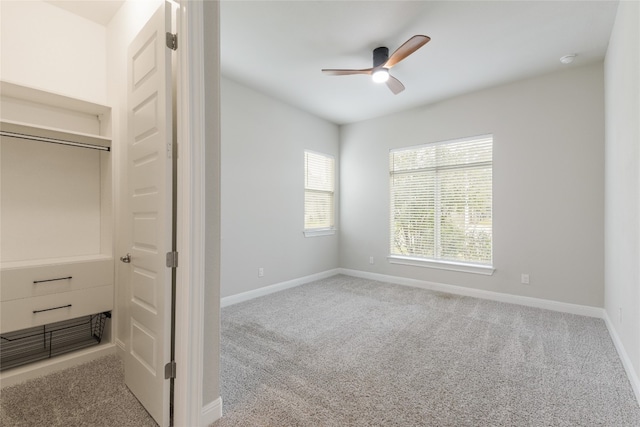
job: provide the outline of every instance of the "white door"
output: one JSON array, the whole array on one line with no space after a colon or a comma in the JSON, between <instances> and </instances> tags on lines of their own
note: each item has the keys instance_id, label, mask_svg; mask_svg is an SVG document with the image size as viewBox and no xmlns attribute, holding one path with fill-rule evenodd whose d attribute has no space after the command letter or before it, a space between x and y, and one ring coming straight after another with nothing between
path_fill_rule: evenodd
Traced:
<instances>
[{"instance_id":1,"label":"white door","mask_svg":"<svg viewBox=\"0 0 640 427\"><path fill-rule=\"evenodd\" d=\"M168 426L170 421L170 380L165 379L165 365L171 361L171 284L172 270L166 266L166 253L172 251L172 127L171 50L166 47L165 34L171 27L171 6L165 3L153 16L128 47L128 142L128 218L131 227L128 310L129 318L128 343L125 361L125 383L161 427Z\"/></svg>"}]
</instances>

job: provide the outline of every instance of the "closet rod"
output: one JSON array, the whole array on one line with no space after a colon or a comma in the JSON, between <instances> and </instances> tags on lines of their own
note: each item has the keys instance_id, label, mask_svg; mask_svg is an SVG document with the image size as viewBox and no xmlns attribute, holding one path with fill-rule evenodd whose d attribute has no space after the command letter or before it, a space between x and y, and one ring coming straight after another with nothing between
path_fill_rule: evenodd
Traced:
<instances>
[{"instance_id":1,"label":"closet rod","mask_svg":"<svg viewBox=\"0 0 640 427\"><path fill-rule=\"evenodd\" d=\"M104 151L110 151L110 147L107 147L96 145L64 140L31 135L11 132L5 131L0 130L0 136L4 136L29 140L42 142L53 143L64 145L77 147L82 148L94 149Z\"/></svg>"}]
</instances>

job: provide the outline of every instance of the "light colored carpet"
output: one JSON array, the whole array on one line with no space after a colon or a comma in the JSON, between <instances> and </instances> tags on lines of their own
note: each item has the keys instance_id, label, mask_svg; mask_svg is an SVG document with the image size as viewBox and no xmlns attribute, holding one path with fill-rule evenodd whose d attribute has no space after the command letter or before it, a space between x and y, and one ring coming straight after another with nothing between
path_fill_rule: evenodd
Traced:
<instances>
[{"instance_id":1,"label":"light colored carpet","mask_svg":"<svg viewBox=\"0 0 640 427\"><path fill-rule=\"evenodd\" d=\"M116 355L105 357L55 373L31 380L24 383L2 389L0 393L0 426L43 427L55 426L64 427L86 426L97 427L158 427L154 421L124 384L124 374L122 362Z\"/></svg>"},{"instance_id":2,"label":"light colored carpet","mask_svg":"<svg viewBox=\"0 0 640 427\"><path fill-rule=\"evenodd\" d=\"M212 426L476 426L640 426L640 412L620 361L602 320L376 282L341 275L222 309L222 368L221 377L224 417Z\"/></svg>"}]
</instances>

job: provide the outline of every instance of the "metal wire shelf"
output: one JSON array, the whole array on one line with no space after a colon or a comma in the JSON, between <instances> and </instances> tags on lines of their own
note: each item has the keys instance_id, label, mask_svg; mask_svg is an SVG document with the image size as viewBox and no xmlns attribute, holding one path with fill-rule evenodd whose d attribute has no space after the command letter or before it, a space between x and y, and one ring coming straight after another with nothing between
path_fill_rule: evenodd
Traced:
<instances>
[{"instance_id":1,"label":"metal wire shelf","mask_svg":"<svg viewBox=\"0 0 640 427\"><path fill-rule=\"evenodd\" d=\"M107 318L111 318L111 311L92 315L13 332L0 335L0 371L12 368L37 361L47 359L62 354L99 344L102 339Z\"/></svg>"}]
</instances>

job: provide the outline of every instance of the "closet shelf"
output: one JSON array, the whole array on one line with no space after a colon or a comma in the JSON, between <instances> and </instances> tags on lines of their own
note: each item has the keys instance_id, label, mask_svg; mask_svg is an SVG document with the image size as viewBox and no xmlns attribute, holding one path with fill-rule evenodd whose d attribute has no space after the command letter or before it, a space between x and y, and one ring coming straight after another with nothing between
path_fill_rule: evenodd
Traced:
<instances>
[{"instance_id":1,"label":"closet shelf","mask_svg":"<svg viewBox=\"0 0 640 427\"><path fill-rule=\"evenodd\" d=\"M110 150L111 146L111 139L101 136L68 131L59 129L40 126L6 120L0 121L0 133L4 136L26 139L34 139L48 142L79 146L86 148L102 149L106 151Z\"/></svg>"},{"instance_id":2,"label":"closet shelf","mask_svg":"<svg viewBox=\"0 0 640 427\"><path fill-rule=\"evenodd\" d=\"M30 260L10 261L0 262L0 270L19 268L37 267L42 266L49 265L72 264L86 262L111 260L113 258L111 255L101 254L94 254L90 255L85 255L51 258L46 258Z\"/></svg>"},{"instance_id":3,"label":"closet shelf","mask_svg":"<svg viewBox=\"0 0 640 427\"><path fill-rule=\"evenodd\" d=\"M110 113L111 108L107 106L84 100L75 98L60 94L3 80L0 83L0 92L2 96L40 104L50 106L56 108L91 114L98 116Z\"/></svg>"}]
</instances>

